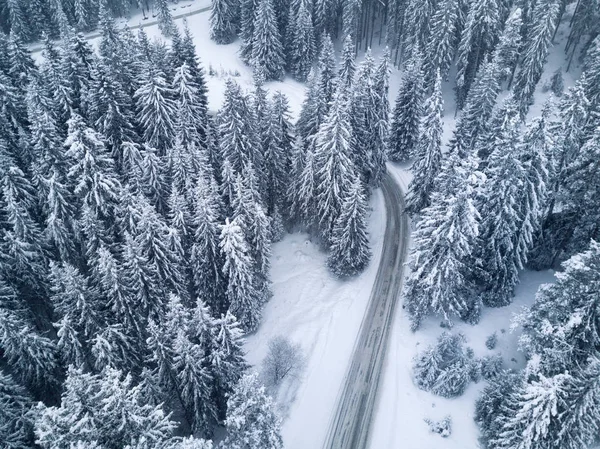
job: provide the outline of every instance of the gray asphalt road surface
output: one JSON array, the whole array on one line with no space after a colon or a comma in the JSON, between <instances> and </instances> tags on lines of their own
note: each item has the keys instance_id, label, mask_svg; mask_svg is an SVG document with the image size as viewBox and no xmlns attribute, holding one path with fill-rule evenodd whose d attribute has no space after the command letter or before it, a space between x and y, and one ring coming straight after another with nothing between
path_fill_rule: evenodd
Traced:
<instances>
[{"instance_id":1,"label":"gray asphalt road surface","mask_svg":"<svg viewBox=\"0 0 600 449\"><path fill-rule=\"evenodd\" d=\"M366 449L382 371L395 309L399 298L403 274L403 268L406 257L409 233L408 219L404 211L404 197L400 188L391 175L387 173L383 180L382 186L387 214L382 255L367 311L363 319L350 364L339 396L336 410L331 422L324 449Z\"/></svg>"}]
</instances>

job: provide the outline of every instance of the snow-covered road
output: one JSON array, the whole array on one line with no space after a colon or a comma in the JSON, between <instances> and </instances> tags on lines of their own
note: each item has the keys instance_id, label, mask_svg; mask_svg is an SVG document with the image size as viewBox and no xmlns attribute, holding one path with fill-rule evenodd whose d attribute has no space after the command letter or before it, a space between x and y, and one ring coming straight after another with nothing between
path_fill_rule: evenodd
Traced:
<instances>
[{"instance_id":1,"label":"snow-covered road","mask_svg":"<svg viewBox=\"0 0 600 449\"><path fill-rule=\"evenodd\" d=\"M349 369L342 387L326 441L325 449L363 449L367 447L376 398L395 310L403 279L403 267L407 252L409 232L408 219L404 211L404 199L401 189L390 174L386 174L382 186L387 214L383 251L367 311L362 323L354 349Z\"/></svg>"}]
</instances>

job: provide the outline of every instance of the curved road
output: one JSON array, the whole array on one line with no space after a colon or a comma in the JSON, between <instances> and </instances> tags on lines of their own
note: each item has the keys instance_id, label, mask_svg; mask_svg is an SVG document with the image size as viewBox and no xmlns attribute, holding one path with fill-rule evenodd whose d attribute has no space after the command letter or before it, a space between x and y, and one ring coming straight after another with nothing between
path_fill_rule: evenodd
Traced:
<instances>
[{"instance_id":1,"label":"curved road","mask_svg":"<svg viewBox=\"0 0 600 449\"><path fill-rule=\"evenodd\" d=\"M404 212L404 199L401 189L390 174L386 173L382 183L387 215L383 249L378 270L367 311L363 320L355 346L349 369L346 375L326 440L325 449L366 449L375 403L394 313L402 282L403 267L407 251L409 230L407 216Z\"/></svg>"}]
</instances>

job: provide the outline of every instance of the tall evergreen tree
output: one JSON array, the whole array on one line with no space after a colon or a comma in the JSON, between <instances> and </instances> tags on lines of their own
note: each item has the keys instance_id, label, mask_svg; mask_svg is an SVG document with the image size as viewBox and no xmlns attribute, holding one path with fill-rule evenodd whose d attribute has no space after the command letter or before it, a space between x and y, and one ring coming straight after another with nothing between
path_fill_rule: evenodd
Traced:
<instances>
[{"instance_id":1,"label":"tall evergreen tree","mask_svg":"<svg viewBox=\"0 0 600 449\"><path fill-rule=\"evenodd\" d=\"M173 90L167 85L164 74L158 72L153 69L148 69L141 86L135 93L134 97L136 102L137 114L137 120L143 131L143 138L149 145L157 149L161 156L165 154L167 149L172 145L174 134L174 125L173 120L175 116L176 105L173 99Z\"/></svg>"},{"instance_id":2,"label":"tall evergreen tree","mask_svg":"<svg viewBox=\"0 0 600 449\"><path fill-rule=\"evenodd\" d=\"M428 313L441 314L447 323L455 316L465 319L477 319L477 306L473 299L474 293L470 280L469 266L478 234L478 225L479 215L473 204L473 190L467 178L468 174L460 165L457 154L452 154L453 159L445 169L449 173L441 173L437 183L454 186L446 192L443 187L432 196L432 205L423 210L423 217L418 221L415 236L415 246L411 251L409 264L410 270L405 289L406 306L409 312L413 330L417 328ZM452 179L441 180L447 175Z\"/></svg>"},{"instance_id":3,"label":"tall evergreen tree","mask_svg":"<svg viewBox=\"0 0 600 449\"><path fill-rule=\"evenodd\" d=\"M441 148L443 103L441 87L441 77L438 72L433 93L426 101L422 125L422 130L416 151L416 157L413 167L414 177L410 184L407 199L407 210L412 214L419 214L423 208L430 206L435 179L441 168Z\"/></svg>"},{"instance_id":4,"label":"tall evergreen tree","mask_svg":"<svg viewBox=\"0 0 600 449\"><path fill-rule=\"evenodd\" d=\"M556 28L557 27L561 8L560 6L561 2L557 0L538 2L533 12L532 20L522 53L523 57L521 63L521 68L516 77L514 88L514 93L519 102L522 114L524 114L528 109L534 93L536 86L542 75L544 66L550 49L550 45Z\"/></svg>"},{"instance_id":5,"label":"tall evergreen tree","mask_svg":"<svg viewBox=\"0 0 600 449\"><path fill-rule=\"evenodd\" d=\"M289 59L289 70L297 81L306 81L313 65L316 56L315 39L315 35L310 11L305 1L301 1L300 8L296 17L292 36L289 40L288 47L286 51Z\"/></svg>"},{"instance_id":6,"label":"tall evergreen tree","mask_svg":"<svg viewBox=\"0 0 600 449\"><path fill-rule=\"evenodd\" d=\"M316 210L318 215L320 235L326 243L331 241L334 224L341 212L343 198L349 193L356 169L349 155L351 131L349 124L348 111L348 101L343 96L345 90L339 89L331 106L331 110L322 124L316 137L314 158L316 185Z\"/></svg>"},{"instance_id":7,"label":"tall evergreen tree","mask_svg":"<svg viewBox=\"0 0 600 449\"><path fill-rule=\"evenodd\" d=\"M237 220L230 222L228 218L222 229L220 239L220 248L225 261L223 271L227 278L228 282L226 293L232 314L239 318L242 327L247 333L256 330L260 320L262 304L260 292L255 290L254 269L255 263L250 254L250 249Z\"/></svg>"},{"instance_id":8,"label":"tall evergreen tree","mask_svg":"<svg viewBox=\"0 0 600 449\"><path fill-rule=\"evenodd\" d=\"M460 6L459 0L442 0L437 6L437 8L431 19L431 34L428 42L426 51L427 57L427 68L426 73L431 75L436 73L438 69L443 79L446 79L458 45L457 38L457 33L459 24Z\"/></svg>"},{"instance_id":9,"label":"tall evergreen tree","mask_svg":"<svg viewBox=\"0 0 600 449\"><path fill-rule=\"evenodd\" d=\"M339 79L342 84L349 88L353 83L356 68L355 59L355 45L351 35L348 34L344 40L343 49L342 49L339 73Z\"/></svg>"},{"instance_id":10,"label":"tall evergreen tree","mask_svg":"<svg viewBox=\"0 0 600 449\"><path fill-rule=\"evenodd\" d=\"M340 215L336 220L333 228L331 240L331 252L328 258L328 265L335 274L342 277L351 276L361 272L367 265L371 256L368 241L367 230L366 203L363 186L360 178L356 177L342 204Z\"/></svg>"},{"instance_id":11,"label":"tall evergreen tree","mask_svg":"<svg viewBox=\"0 0 600 449\"><path fill-rule=\"evenodd\" d=\"M280 432L280 421L273 409L272 399L266 394L265 387L260 385L257 374L250 374L241 378L235 388L227 403L227 417L225 422L228 434L224 444L233 449L242 449L250 447L260 447L266 449L281 449L283 444Z\"/></svg>"},{"instance_id":12,"label":"tall evergreen tree","mask_svg":"<svg viewBox=\"0 0 600 449\"><path fill-rule=\"evenodd\" d=\"M158 24L159 28L164 35L168 37L173 35L176 31L176 26L173 20L168 4L168 0L155 0L155 6L156 12L158 19Z\"/></svg>"},{"instance_id":13,"label":"tall evergreen tree","mask_svg":"<svg viewBox=\"0 0 600 449\"><path fill-rule=\"evenodd\" d=\"M260 68L263 72L267 80L280 80L284 74L284 57L283 48L274 10L272 0L260 0L260 4L256 12L256 16L252 38L252 42L251 65L256 69Z\"/></svg>"},{"instance_id":14,"label":"tall evergreen tree","mask_svg":"<svg viewBox=\"0 0 600 449\"><path fill-rule=\"evenodd\" d=\"M401 86L397 96L395 106L392 115L388 148L388 155L391 160L397 162L405 162L411 157L415 156L416 147L420 133L420 124L423 113L423 103L424 89L423 82L422 61L418 55L410 61L403 76Z\"/></svg>"}]
</instances>

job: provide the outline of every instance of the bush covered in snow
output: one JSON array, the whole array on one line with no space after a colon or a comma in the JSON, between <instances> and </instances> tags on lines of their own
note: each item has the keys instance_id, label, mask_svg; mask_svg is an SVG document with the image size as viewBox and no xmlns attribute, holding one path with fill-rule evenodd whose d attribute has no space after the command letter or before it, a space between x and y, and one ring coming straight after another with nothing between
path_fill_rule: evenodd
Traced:
<instances>
[{"instance_id":1,"label":"bush covered in snow","mask_svg":"<svg viewBox=\"0 0 600 449\"><path fill-rule=\"evenodd\" d=\"M496 378L501 372L503 368L503 360L501 355L495 354L496 355L486 356L481 359L481 374L484 379L489 380Z\"/></svg>"},{"instance_id":2,"label":"bush covered in snow","mask_svg":"<svg viewBox=\"0 0 600 449\"><path fill-rule=\"evenodd\" d=\"M415 382L418 387L437 395L450 398L461 395L471 380L471 370L473 361L464 345L465 339L462 334L452 334L444 332L438 339L436 345L429 347L415 357L413 367Z\"/></svg>"},{"instance_id":3,"label":"bush covered in snow","mask_svg":"<svg viewBox=\"0 0 600 449\"><path fill-rule=\"evenodd\" d=\"M493 334L487 337L485 344L488 349L491 350L495 349L495 348L497 344L497 340L498 340L496 332L493 333Z\"/></svg>"},{"instance_id":4,"label":"bush covered in snow","mask_svg":"<svg viewBox=\"0 0 600 449\"><path fill-rule=\"evenodd\" d=\"M444 438L446 438L450 436L452 432L452 421L450 416L446 416L445 418L439 421L434 421L429 419L425 419L425 422L428 424L430 432L438 434Z\"/></svg>"}]
</instances>

